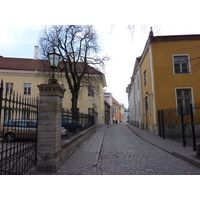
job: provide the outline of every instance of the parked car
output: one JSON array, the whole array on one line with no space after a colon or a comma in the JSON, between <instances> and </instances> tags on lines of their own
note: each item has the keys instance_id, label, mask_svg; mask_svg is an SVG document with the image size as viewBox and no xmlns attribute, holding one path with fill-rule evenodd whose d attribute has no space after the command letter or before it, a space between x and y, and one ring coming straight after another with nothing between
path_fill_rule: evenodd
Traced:
<instances>
[{"instance_id":1,"label":"parked car","mask_svg":"<svg viewBox=\"0 0 200 200\"><path fill-rule=\"evenodd\" d=\"M10 121L5 121L1 126L0 136L6 140L6 141L11 142L12 142L18 139L35 139L36 135L37 121L33 120L8 120Z\"/></svg>"},{"instance_id":2,"label":"parked car","mask_svg":"<svg viewBox=\"0 0 200 200\"><path fill-rule=\"evenodd\" d=\"M4 124L1 124L0 129L0 137L5 139L8 142L12 142L19 139L23 140L32 139L36 139L36 135L37 121L35 120L8 120L10 121L5 121ZM61 136L68 136L69 131L62 127L61 130Z\"/></svg>"},{"instance_id":3,"label":"parked car","mask_svg":"<svg viewBox=\"0 0 200 200\"><path fill-rule=\"evenodd\" d=\"M61 128L61 136L64 137L66 136L68 139L69 135L69 132L66 128L62 127Z\"/></svg>"},{"instance_id":4,"label":"parked car","mask_svg":"<svg viewBox=\"0 0 200 200\"><path fill-rule=\"evenodd\" d=\"M85 127L84 126L84 125L81 124L71 119L65 118L63 118L62 121L62 127L66 128L69 132L77 132Z\"/></svg>"}]
</instances>

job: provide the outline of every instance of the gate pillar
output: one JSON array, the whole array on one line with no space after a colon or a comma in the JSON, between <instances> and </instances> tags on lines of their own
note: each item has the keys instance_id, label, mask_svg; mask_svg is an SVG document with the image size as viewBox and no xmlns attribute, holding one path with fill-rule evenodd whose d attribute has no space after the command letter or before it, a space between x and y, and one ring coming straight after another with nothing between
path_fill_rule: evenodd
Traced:
<instances>
[{"instance_id":1,"label":"gate pillar","mask_svg":"<svg viewBox=\"0 0 200 200\"><path fill-rule=\"evenodd\" d=\"M61 135L62 101L63 96L64 98L65 89L57 84L42 84L38 85L40 98L39 102L38 119L38 123L37 156L37 169L45 171L56 171L60 167L61 163L60 159L61 145Z\"/></svg>"}]
</instances>

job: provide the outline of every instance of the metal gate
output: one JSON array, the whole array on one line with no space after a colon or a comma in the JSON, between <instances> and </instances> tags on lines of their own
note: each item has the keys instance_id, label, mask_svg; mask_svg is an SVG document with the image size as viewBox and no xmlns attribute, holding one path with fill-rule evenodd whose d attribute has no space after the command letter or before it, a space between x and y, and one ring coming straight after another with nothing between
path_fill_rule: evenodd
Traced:
<instances>
[{"instance_id":1,"label":"metal gate","mask_svg":"<svg viewBox=\"0 0 200 200\"><path fill-rule=\"evenodd\" d=\"M26 98L20 95L13 93L15 92L11 89L6 84L4 89L3 81L1 81L0 90L0 175L19 175L24 174L36 165L37 160L36 158L37 136L38 108L37 99Z\"/></svg>"}]
</instances>

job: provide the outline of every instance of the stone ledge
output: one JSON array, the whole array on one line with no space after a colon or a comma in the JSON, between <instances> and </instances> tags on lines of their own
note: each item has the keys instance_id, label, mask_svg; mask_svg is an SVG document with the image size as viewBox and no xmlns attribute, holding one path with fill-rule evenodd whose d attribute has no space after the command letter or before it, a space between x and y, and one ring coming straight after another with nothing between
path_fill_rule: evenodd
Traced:
<instances>
[{"instance_id":1,"label":"stone ledge","mask_svg":"<svg viewBox=\"0 0 200 200\"><path fill-rule=\"evenodd\" d=\"M42 85L38 85L39 90L40 92L40 96L44 96L48 95L49 96L53 96L57 95L61 97L62 99L64 96L65 91L67 90L58 84L40 84Z\"/></svg>"},{"instance_id":2,"label":"stone ledge","mask_svg":"<svg viewBox=\"0 0 200 200\"><path fill-rule=\"evenodd\" d=\"M81 132L73 137L71 138L73 139L64 139L61 141L61 145L62 151L61 149L60 159L61 159L60 161L62 165L66 160L80 145L96 131L96 126L93 126L89 128L88 129Z\"/></svg>"}]
</instances>

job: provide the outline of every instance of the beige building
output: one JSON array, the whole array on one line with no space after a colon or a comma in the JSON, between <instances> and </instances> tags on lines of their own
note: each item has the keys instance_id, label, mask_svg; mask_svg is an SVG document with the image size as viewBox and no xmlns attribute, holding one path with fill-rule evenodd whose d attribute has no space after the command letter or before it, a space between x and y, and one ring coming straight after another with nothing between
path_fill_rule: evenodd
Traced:
<instances>
[{"instance_id":1,"label":"beige building","mask_svg":"<svg viewBox=\"0 0 200 200\"><path fill-rule=\"evenodd\" d=\"M38 85L47 83L49 78L49 66L47 60L40 60L36 58L32 59L16 58L9 58L0 56L0 80L4 79L3 80L4 84L4 92L7 91L7 94L13 93L14 90L18 94L28 98L38 97L39 94ZM78 103L79 112L86 113L92 113L94 107L94 103L96 106L96 110L98 114L98 126L104 125L105 120L104 117L104 95L103 88L106 87L106 82L104 74L100 72L89 66L89 73L97 79L98 81L93 84L92 86L88 87L82 87L82 88L79 94ZM64 73L56 73L56 77L58 80L59 84L63 85L66 90L65 95L63 99L63 108L67 109L71 109L71 95ZM95 93L95 87L99 87L98 93Z\"/></svg>"}]
</instances>

